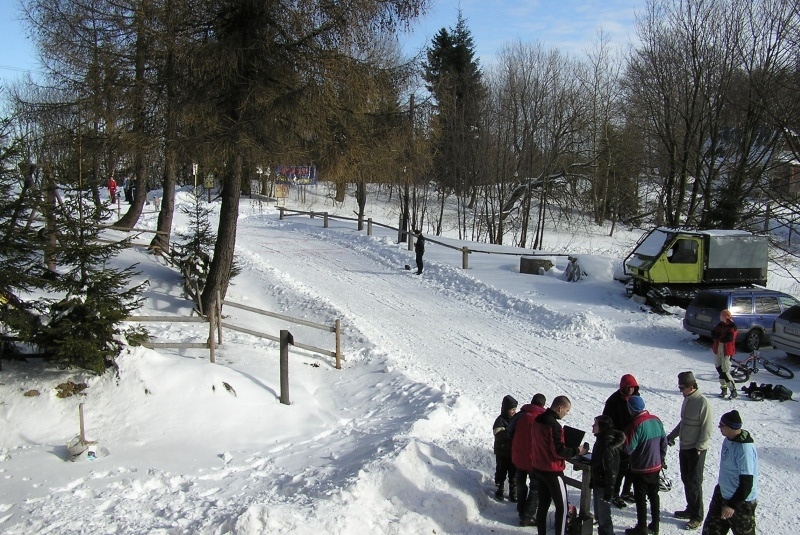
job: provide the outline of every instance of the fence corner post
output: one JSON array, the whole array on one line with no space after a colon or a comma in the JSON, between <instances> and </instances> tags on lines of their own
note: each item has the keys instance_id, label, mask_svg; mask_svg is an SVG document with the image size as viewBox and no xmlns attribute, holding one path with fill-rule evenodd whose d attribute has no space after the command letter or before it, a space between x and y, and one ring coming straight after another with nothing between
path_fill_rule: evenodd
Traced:
<instances>
[{"instance_id":1,"label":"fence corner post","mask_svg":"<svg viewBox=\"0 0 800 535\"><path fill-rule=\"evenodd\" d=\"M409 251L413 251L413 233L409 232L408 234L407 232L407 247Z\"/></svg>"},{"instance_id":2,"label":"fence corner post","mask_svg":"<svg viewBox=\"0 0 800 535\"><path fill-rule=\"evenodd\" d=\"M336 369L341 369L341 324L340 319L335 319L335 353Z\"/></svg>"},{"instance_id":3,"label":"fence corner post","mask_svg":"<svg viewBox=\"0 0 800 535\"><path fill-rule=\"evenodd\" d=\"M463 248L462 246L462 268L466 270L467 269L469 269L469 257L470 251L468 247L464 246Z\"/></svg>"}]
</instances>

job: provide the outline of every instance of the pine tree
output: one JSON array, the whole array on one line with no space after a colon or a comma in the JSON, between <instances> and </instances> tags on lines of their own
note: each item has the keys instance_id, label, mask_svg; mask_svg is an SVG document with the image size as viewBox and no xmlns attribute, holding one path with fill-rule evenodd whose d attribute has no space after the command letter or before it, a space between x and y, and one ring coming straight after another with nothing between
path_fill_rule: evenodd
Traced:
<instances>
[{"instance_id":1,"label":"pine tree","mask_svg":"<svg viewBox=\"0 0 800 535\"><path fill-rule=\"evenodd\" d=\"M477 151L482 103L487 92L484 86L471 34L460 11L456 26L449 31L443 27L434 38L428 50L424 73L427 88L436 100L437 110L436 121L437 141L434 150L434 174L448 190L462 195L474 186L472 171Z\"/></svg>"},{"instance_id":2,"label":"pine tree","mask_svg":"<svg viewBox=\"0 0 800 535\"><path fill-rule=\"evenodd\" d=\"M130 244L129 238L116 242L101 241L98 222L104 219L106 209L103 205L98 209L91 199L89 191L79 186L75 188L65 187L63 200L57 205L58 240L54 256L57 272L47 284L51 294L61 297L41 299L39 306L45 309L28 331L21 334L40 347L55 364L63 368L79 367L101 374L113 365L121 347L120 336L124 334L134 343L146 335L142 329L132 328L123 331L120 327L121 321L140 305L143 285L131 286L135 266L119 269L108 262Z\"/></svg>"}]
</instances>

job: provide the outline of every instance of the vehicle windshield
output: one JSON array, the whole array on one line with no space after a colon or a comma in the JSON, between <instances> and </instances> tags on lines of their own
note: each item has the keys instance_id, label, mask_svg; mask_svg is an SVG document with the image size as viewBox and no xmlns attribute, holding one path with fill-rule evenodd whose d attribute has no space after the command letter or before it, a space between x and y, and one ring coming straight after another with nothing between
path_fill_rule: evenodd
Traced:
<instances>
[{"instance_id":1,"label":"vehicle windshield","mask_svg":"<svg viewBox=\"0 0 800 535\"><path fill-rule=\"evenodd\" d=\"M636 255L648 257L655 257L661 252L665 244L669 238L670 234L661 230L655 230L635 249L634 254Z\"/></svg>"}]
</instances>

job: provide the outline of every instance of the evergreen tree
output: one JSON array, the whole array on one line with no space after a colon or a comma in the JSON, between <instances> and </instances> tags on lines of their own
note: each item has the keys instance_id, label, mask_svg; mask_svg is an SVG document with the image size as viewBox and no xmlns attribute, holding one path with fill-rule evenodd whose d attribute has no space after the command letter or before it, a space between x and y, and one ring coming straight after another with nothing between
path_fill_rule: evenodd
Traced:
<instances>
[{"instance_id":1,"label":"evergreen tree","mask_svg":"<svg viewBox=\"0 0 800 535\"><path fill-rule=\"evenodd\" d=\"M123 332L119 325L121 321L140 305L143 285L131 286L135 266L120 269L109 264L110 260L131 244L129 238L116 242L100 241L98 221L106 216L104 205L98 208L91 200L89 191L82 187L73 188L67 187L62 189L65 195L55 211L58 224L58 238L53 259L56 265L55 274L48 283L49 293L60 297L44 297L37 303L42 312L28 329L21 332L21 337L34 343L59 366L84 368L99 374L112 367L121 348L120 335L127 335L129 342L134 343L146 336L143 330L132 327Z\"/></svg>"},{"instance_id":2,"label":"evergreen tree","mask_svg":"<svg viewBox=\"0 0 800 535\"><path fill-rule=\"evenodd\" d=\"M461 13L459 12L456 28L449 30L442 28L434 38L427 52L427 61L424 67L424 78L427 83L427 88L436 100L437 112L434 124L436 133L435 139L433 171L436 178L446 189L460 195L468 194L474 189L476 181L475 172L478 141L480 137L481 111L487 92L483 82L471 34Z\"/></svg>"}]
</instances>

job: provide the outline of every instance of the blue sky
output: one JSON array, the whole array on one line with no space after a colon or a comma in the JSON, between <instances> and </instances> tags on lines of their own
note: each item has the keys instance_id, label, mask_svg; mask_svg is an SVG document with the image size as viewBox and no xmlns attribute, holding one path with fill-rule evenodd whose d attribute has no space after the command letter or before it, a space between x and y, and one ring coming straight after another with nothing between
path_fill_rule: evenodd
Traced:
<instances>
[{"instance_id":1,"label":"blue sky","mask_svg":"<svg viewBox=\"0 0 800 535\"><path fill-rule=\"evenodd\" d=\"M601 27L616 45L624 46L631 40L636 11L644 8L645 0L441 0L432 4L429 14L417 21L411 33L404 34L401 38L409 54L428 45L435 34L442 28L455 27L459 6L473 36L477 54L483 66L487 66L505 44L519 40L523 42L540 42L569 53L582 54L596 40L598 31ZM26 70L35 71L38 65L31 42L27 40L19 19L16 0L3 0L10 5L0 13L0 78L4 82L15 80Z\"/></svg>"}]
</instances>

